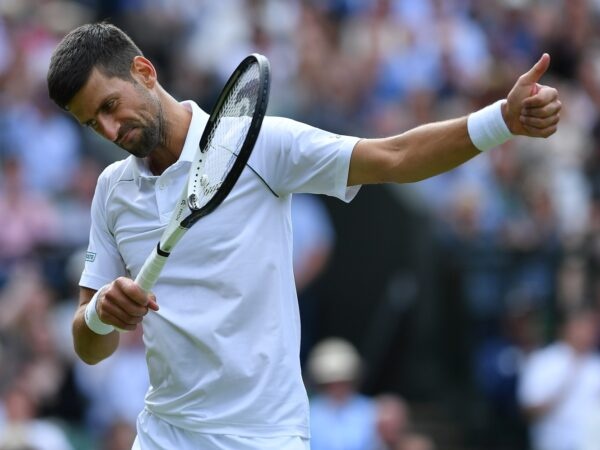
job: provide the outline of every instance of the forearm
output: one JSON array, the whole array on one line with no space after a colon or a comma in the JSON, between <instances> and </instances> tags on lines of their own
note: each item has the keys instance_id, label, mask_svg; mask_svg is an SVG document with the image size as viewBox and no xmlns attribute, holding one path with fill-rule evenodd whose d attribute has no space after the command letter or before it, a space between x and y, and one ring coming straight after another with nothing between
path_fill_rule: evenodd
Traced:
<instances>
[{"instance_id":1,"label":"forearm","mask_svg":"<svg viewBox=\"0 0 600 450\"><path fill-rule=\"evenodd\" d=\"M88 364L95 364L112 355L116 349L119 343L119 333L114 331L106 335L100 335L93 332L87 325L84 318L84 311L95 291L88 289L82 289L81 293L80 304L75 315L72 328L75 352L81 359Z\"/></svg>"},{"instance_id":2,"label":"forearm","mask_svg":"<svg viewBox=\"0 0 600 450\"><path fill-rule=\"evenodd\" d=\"M467 117L463 117L446 121L427 124L417 127L397 136L380 139L366 139L357 143L353 156L348 185L392 182L399 183L416 182L450 170L458 166L481 153L473 144L469 136L467 128Z\"/></svg>"},{"instance_id":3,"label":"forearm","mask_svg":"<svg viewBox=\"0 0 600 450\"><path fill-rule=\"evenodd\" d=\"M557 392L550 396L546 399L536 404L528 405L523 407L523 412L526 418L531 421L535 421L545 416L556 409L563 400L569 389L572 383L572 379L569 377L562 383Z\"/></svg>"},{"instance_id":4,"label":"forearm","mask_svg":"<svg viewBox=\"0 0 600 450\"><path fill-rule=\"evenodd\" d=\"M536 406L532 406L523 408L523 413L527 420L532 421L536 421L546 415L554 409L554 402L548 402L541 405Z\"/></svg>"},{"instance_id":5,"label":"forearm","mask_svg":"<svg viewBox=\"0 0 600 450\"><path fill-rule=\"evenodd\" d=\"M580 364L580 360L574 359L565 373L559 376L560 383L556 385L554 392L547 393L544 399L535 404L531 404L524 406L523 411L526 417L530 420L536 420L557 409L561 403L564 403L569 394L580 378L577 375L581 366Z\"/></svg>"}]
</instances>

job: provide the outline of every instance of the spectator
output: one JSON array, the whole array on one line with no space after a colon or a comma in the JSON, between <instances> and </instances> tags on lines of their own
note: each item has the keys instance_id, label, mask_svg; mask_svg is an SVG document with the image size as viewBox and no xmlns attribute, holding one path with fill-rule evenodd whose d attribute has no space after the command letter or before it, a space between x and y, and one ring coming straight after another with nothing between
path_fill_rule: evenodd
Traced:
<instances>
[{"instance_id":1,"label":"spectator","mask_svg":"<svg viewBox=\"0 0 600 450\"><path fill-rule=\"evenodd\" d=\"M380 443L376 450L397 450L409 432L410 422L410 414L408 405L400 396L393 394L383 394L376 397L377 418L376 423L377 431Z\"/></svg>"},{"instance_id":2,"label":"spectator","mask_svg":"<svg viewBox=\"0 0 600 450\"><path fill-rule=\"evenodd\" d=\"M76 172L66 185L66 189L63 193L54 203L59 214L60 218L60 246L69 249L83 247L87 247L88 236L88 232L91 221L89 212L95 188L95 181L100 173L101 169L97 161L90 157L86 157L81 160Z\"/></svg>"},{"instance_id":3,"label":"spectator","mask_svg":"<svg viewBox=\"0 0 600 450\"><path fill-rule=\"evenodd\" d=\"M25 185L25 179L27 175L20 161L14 158L5 159L0 178L0 247L0 285L9 276L12 269L31 258L40 247L55 242L58 235L58 219L54 205L47 198L40 194L31 192Z\"/></svg>"},{"instance_id":4,"label":"spectator","mask_svg":"<svg viewBox=\"0 0 600 450\"><path fill-rule=\"evenodd\" d=\"M395 394L382 394L376 397L377 411L377 429L379 441L376 450L434 450L435 447L432 439L425 435L416 431L411 423L410 410L409 406L402 397Z\"/></svg>"},{"instance_id":5,"label":"spectator","mask_svg":"<svg viewBox=\"0 0 600 450\"><path fill-rule=\"evenodd\" d=\"M482 395L486 406L481 415L485 422L483 426L484 430L486 448L524 448L527 442L526 429L517 399L517 388L524 363L531 354L543 344L543 310L535 292L527 289L516 289L509 293L506 300L507 310L502 318L501 331L498 336L482 342L476 352L474 360L475 368L475 380L479 391Z\"/></svg>"},{"instance_id":6,"label":"spectator","mask_svg":"<svg viewBox=\"0 0 600 450\"><path fill-rule=\"evenodd\" d=\"M0 293L0 306L3 312L0 318L0 337L10 336L1 366L6 372L0 371L0 389L3 385L10 386L18 380L20 388L27 390L36 407L36 413L40 415L67 420L75 425L80 417L83 406L81 397L73 386L72 369L71 362L59 348L53 326L55 299L52 291L46 283L42 273L36 265L21 268L13 274L5 287Z\"/></svg>"},{"instance_id":7,"label":"spectator","mask_svg":"<svg viewBox=\"0 0 600 450\"><path fill-rule=\"evenodd\" d=\"M129 449L134 441L136 432L134 427L130 422L123 420L115 419L106 431L104 435L103 443L100 450L120 450Z\"/></svg>"},{"instance_id":8,"label":"spectator","mask_svg":"<svg viewBox=\"0 0 600 450\"><path fill-rule=\"evenodd\" d=\"M417 433L409 433L400 443L394 450L435 450L436 448L434 441L430 438L424 435Z\"/></svg>"},{"instance_id":9,"label":"spectator","mask_svg":"<svg viewBox=\"0 0 600 450\"><path fill-rule=\"evenodd\" d=\"M94 431L94 437L99 438L108 435L109 430L114 428L126 435L126 425L134 429L137 416L144 406L144 397L149 385L141 327L137 331L123 334L119 347L112 357L92 367L87 365L80 361L76 365L76 379L79 389L89 399L89 406L86 419L90 429ZM120 439L126 439L120 435Z\"/></svg>"},{"instance_id":10,"label":"spectator","mask_svg":"<svg viewBox=\"0 0 600 450\"><path fill-rule=\"evenodd\" d=\"M81 135L75 124L64 115L52 108L46 93L39 86L35 95L36 102L16 105L9 109L6 118L10 132L6 136L6 145L9 155L19 160L25 175L22 181L26 188L48 196L57 195L65 190L76 172L80 157Z\"/></svg>"},{"instance_id":11,"label":"spectator","mask_svg":"<svg viewBox=\"0 0 600 450\"><path fill-rule=\"evenodd\" d=\"M294 272L297 289L300 293L309 287L325 269L330 258L335 238L335 233L327 210L319 197L308 194L298 194L293 196L292 205L292 216L294 256Z\"/></svg>"},{"instance_id":12,"label":"spectator","mask_svg":"<svg viewBox=\"0 0 600 450\"><path fill-rule=\"evenodd\" d=\"M328 338L315 345L308 358L308 371L311 379L317 386L318 393L311 398L310 406L311 420L311 450L372 450L377 442L375 421L376 417L376 408L374 400L358 393L357 389L360 378L361 362L359 354L349 342L340 338Z\"/></svg>"},{"instance_id":13,"label":"spectator","mask_svg":"<svg viewBox=\"0 0 600 450\"><path fill-rule=\"evenodd\" d=\"M597 312L586 307L580 307L567 311L560 338L547 347L533 353L524 368L519 390L519 399L524 412L530 421L531 443L533 450L566 450L583 448L588 425L590 418L596 415L600 409L600 356L597 350L599 324Z\"/></svg>"},{"instance_id":14,"label":"spectator","mask_svg":"<svg viewBox=\"0 0 600 450\"><path fill-rule=\"evenodd\" d=\"M36 418L37 411L36 402L29 391L17 382L4 393L0 407L0 449L5 450L73 450L64 431L56 424L48 420Z\"/></svg>"},{"instance_id":15,"label":"spectator","mask_svg":"<svg viewBox=\"0 0 600 450\"><path fill-rule=\"evenodd\" d=\"M305 361L309 350L313 346L318 326L319 314L319 297L314 288L314 284L326 269L332 252L335 238L335 233L327 210L318 196L307 194L293 195L292 204L293 254L293 266L301 320L301 333L302 337L300 354L302 365Z\"/></svg>"}]
</instances>

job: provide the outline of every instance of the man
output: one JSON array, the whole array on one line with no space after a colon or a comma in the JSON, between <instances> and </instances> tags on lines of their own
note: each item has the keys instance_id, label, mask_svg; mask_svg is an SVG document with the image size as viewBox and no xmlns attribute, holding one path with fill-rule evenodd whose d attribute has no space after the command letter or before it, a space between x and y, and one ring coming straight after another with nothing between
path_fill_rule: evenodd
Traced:
<instances>
[{"instance_id":1,"label":"man","mask_svg":"<svg viewBox=\"0 0 600 450\"><path fill-rule=\"evenodd\" d=\"M571 307L565 311L560 336L551 344L535 351L526 359L519 384L519 401L524 413L529 420L531 449L539 450L600 449L600 442L597 437L598 419L600 412L600 355L597 348L600 325L597 311L587 305Z\"/></svg>"},{"instance_id":2,"label":"man","mask_svg":"<svg viewBox=\"0 0 600 450\"><path fill-rule=\"evenodd\" d=\"M376 405L374 400L359 393L358 388L362 370L362 361L356 349L350 342L338 337L330 337L321 341L311 350L307 362L308 375L315 384L316 391L310 400L311 434L311 450L374 450L377 444L376 419Z\"/></svg>"},{"instance_id":3,"label":"man","mask_svg":"<svg viewBox=\"0 0 600 450\"><path fill-rule=\"evenodd\" d=\"M129 152L131 156L108 167L99 178L92 209L92 225L86 265L82 278L80 304L73 321L74 346L80 358L92 365L112 355L119 343L119 334L112 327L133 331L143 320L150 386L139 421L134 449L179 449L292 450L309 448L308 403L299 368L299 320L292 266L290 213L291 193L302 192L328 194L349 202L362 184L416 181L449 170L515 134L546 137L556 131L561 106L556 89L536 84L550 64L548 54L518 80L506 99L467 117L419 127L398 136L381 139L363 139L334 135L287 119L267 117L249 163L257 174L246 170L227 199L218 210L194 226L174 251L152 293L147 294L132 281L157 241L185 181L193 151L197 145L208 116L192 102L178 102L160 86L154 66L122 31L108 24L85 25L66 35L53 54L48 75L50 97L82 123Z\"/></svg>"}]
</instances>

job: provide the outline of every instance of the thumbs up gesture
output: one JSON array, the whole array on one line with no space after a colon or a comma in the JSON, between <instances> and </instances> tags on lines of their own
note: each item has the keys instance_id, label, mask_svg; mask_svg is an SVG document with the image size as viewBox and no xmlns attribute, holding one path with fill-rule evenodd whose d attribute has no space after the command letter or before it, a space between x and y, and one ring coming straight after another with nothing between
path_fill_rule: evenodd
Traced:
<instances>
[{"instance_id":1,"label":"thumbs up gesture","mask_svg":"<svg viewBox=\"0 0 600 450\"><path fill-rule=\"evenodd\" d=\"M506 101L502 107L502 115L509 129L513 134L534 137L548 137L556 132L560 117L561 103L558 97L558 91L554 88L537 83L548 69L550 62L550 56L545 53L531 69L520 77L509 93Z\"/></svg>"}]
</instances>

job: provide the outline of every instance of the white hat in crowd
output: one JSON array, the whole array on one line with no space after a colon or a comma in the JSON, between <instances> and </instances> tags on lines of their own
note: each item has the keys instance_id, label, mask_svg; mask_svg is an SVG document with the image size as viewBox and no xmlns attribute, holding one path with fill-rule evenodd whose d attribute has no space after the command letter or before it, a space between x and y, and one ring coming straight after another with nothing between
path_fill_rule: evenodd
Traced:
<instances>
[{"instance_id":1,"label":"white hat in crowd","mask_svg":"<svg viewBox=\"0 0 600 450\"><path fill-rule=\"evenodd\" d=\"M308 360L308 371L314 382L320 384L349 381L356 381L359 376L361 368L361 360L359 354L352 344L345 340L337 337L332 337L324 340L317 344L310 353Z\"/></svg>"}]
</instances>

